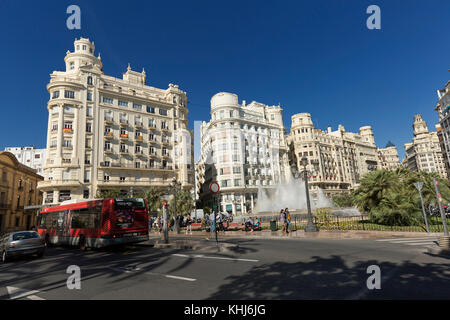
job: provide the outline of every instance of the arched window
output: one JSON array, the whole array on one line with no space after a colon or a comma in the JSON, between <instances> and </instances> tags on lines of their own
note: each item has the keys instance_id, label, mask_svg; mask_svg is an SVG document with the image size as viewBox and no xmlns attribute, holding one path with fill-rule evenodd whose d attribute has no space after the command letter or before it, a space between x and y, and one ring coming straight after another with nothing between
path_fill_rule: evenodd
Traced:
<instances>
[{"instance_id":1,"label":"arched window","mask_svg":"<svg viewBox=\"0 0 450 320\"><path fill-rule=\"evenodd\" d=\"M87 81L88 85L92 85L92 77L90 76L88 76Z\"/></svg>"}]
</instances>

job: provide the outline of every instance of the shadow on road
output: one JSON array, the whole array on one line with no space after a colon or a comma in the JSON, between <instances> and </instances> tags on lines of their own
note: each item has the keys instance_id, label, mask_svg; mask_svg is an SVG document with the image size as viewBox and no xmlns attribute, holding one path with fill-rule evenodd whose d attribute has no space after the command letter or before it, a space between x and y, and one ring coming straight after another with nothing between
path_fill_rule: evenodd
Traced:
<instances>
[{"instance_id":1,"label":"shadow on road","mask_svg":"<svg viewBox=\"0 0 450 320\"><path fill-rule=\"evenodd\" d=\"M213 294L207 299L226 299L245 300L259 299L263 300L270 299L278 300L283 299L448 299L450 295L450 276L448 264L432 263L420 264L412 263L407 261L399 264L374 260L370 261L359 261L349 268L340 256L333 256L325 258L315 256L312 261L291 263L277 262L253 267L249 272L239 276L231 276L225 279L229 282L224 284ZM367 268L371 265L378 265L381 270L381 290L368 290L366 284L367 280L373 273L367 274Z\"/></svg>"}]
</instances>

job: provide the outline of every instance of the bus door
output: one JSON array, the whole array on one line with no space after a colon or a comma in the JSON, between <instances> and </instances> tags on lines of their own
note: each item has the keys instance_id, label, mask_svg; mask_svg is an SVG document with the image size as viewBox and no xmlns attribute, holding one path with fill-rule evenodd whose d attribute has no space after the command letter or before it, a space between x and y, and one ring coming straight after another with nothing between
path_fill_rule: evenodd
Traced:
<instances>
[{"instance_id":1,"label":"bus door","mask_svg":"<svg viewBox=\"0 0 450 320\"><path fill-rule=\"evenodd\" d=\"M69 210L65 210L67 211L62 211L58 212L56 230L56 235L61 238L62 241L63 239L68 241L70 239L65 239L65 237L69 237L70 235L71 218L71 214Z\"/></svg>"}]
</instances>

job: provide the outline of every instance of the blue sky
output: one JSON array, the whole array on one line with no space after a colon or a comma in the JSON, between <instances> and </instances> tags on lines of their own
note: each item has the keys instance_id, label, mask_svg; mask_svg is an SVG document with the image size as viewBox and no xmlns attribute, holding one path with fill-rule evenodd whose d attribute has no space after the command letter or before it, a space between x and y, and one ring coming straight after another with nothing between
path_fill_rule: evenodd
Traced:
<instances>
[{"instance_id":1,"label":"blue sky","mask_svg":"<svg viewBox=\"0 0 450 320\"><path fill-rule=\"evenodd\" d=\"M334 127L343 124L348 131L356 131L362 126L369 125L373 128L377 145L383 148L390 139L396 145L402 158L404 154L403 144L411 140L413 115L420 112L432 130L438 119L435 107L437 100L436 90L442 88L449 79L450 57L450 1L380 0L238 1L104 1L39 1L1 0L0 5L0 31L2 43L0 53L2 100L0 147L33 145L45 148L48 113L46 107L48 96L46 85L53 70L63 70L66 50L73 50L73 40L82 36L95 41L96 54L101 53L105 74L121 77L129 62L134 70L145 68L149 85L165 89L169 83L177 84L188 93L190 128L195 120L209 120L210 99L215 93L223 91L235 93L248 102L255 100L269 105L282 103L285 127L290 128L290 118L295 113L310 112L317 128ZM366 7L376 3L381 9L381 30L366 29ZM67 8L71 3L81 7L81 30L70 30L66 28Z\"/></svg>"}]
</instances>

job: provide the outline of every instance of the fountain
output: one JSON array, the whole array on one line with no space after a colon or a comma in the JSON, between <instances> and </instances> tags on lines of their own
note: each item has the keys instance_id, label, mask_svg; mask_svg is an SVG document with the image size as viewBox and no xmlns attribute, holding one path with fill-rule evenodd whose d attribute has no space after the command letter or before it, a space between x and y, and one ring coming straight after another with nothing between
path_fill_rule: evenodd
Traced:
<instances>
[{"instance_id":1,"label":"fountain","mask_svg":"<svg viewBox=\"0 0 450 320\"><path fill-rule=\"evenodd\" d=\"M304 180L300 178L296 179L291 175L288 183L275 185L274 188L266 188L258 187L258 198L254 212L260 214L268 214L279 213L282 208L288 207L291 212L302 212L306 213L307 208L305 188ZM330 213L339 216L359 216L362 214L355 208L337 208L335 204L324 194L322 189L318 188L318 191L314 194L310 193L311 205L311 209L314 210L318 208L327 208L331 209Z\"/></svg>"}]
</instances>

